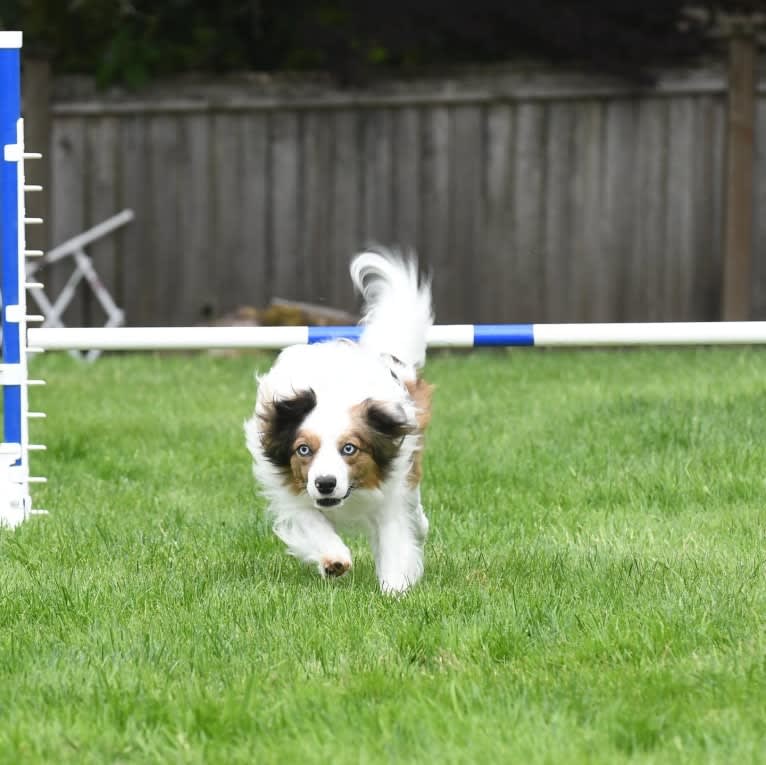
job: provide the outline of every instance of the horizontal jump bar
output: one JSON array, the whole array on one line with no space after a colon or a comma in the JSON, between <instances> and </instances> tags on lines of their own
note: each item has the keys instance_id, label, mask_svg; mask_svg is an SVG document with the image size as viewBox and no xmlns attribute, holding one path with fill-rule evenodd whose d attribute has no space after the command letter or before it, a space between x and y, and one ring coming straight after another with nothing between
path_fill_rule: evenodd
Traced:
<instances>
[{"instance_id":1,"label":"horizontal jump bar","mask_svg":"<svg viewBox=\"0 0 766 765\"><path fill-rule=\"evenodd\" d=\"M724 322L644 323L435 325L428 330L427 345L432 348L462 348L496 346L566 347L668 345L713 345L766 344L766 322ZM47 350L195 350L218 349L280 349L290 345L319 342L339 338L357 339L363 329L359 326L303 327L201 327L33 328L28 330L29 344Z\"/></svg>"}]
</instances>

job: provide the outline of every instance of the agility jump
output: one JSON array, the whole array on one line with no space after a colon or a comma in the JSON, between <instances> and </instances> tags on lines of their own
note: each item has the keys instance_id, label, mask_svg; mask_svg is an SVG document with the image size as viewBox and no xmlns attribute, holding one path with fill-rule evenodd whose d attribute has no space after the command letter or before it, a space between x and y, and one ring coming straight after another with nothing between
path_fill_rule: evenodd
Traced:
<instances>
[{"instance_id":1,"label":"agility jump","mask_svg":"<svg viewBox=\"0 0 766 765\"><path fill-rule=\"evenodd\" d=\"M41 189L24 183L24 161L41 155L25 152L20 92L20 60L22 32L0 31L0 293L2 297L2 358L0 380L3 391L3 439L0 443L0 525L14 526L34 514L46 512L33 508L29 485L46 479L30 475L29 453L46 447L29 443L28 420L45 417L43 413L28 410L28 388L43 381L28 378L28 355L46 350L133 351L232 349L280 349L293 344L320 342L341 337L357 339L360 327L110 327L88 328L49 327L27 328L28 323L42 321L44 317L27 314L26 290L43 287L40 283L27 281L27 258L42 257L44 252L25 249L25 226L41 221L25 217L25 195ZM427 338L429 348L523 347L601 347L766 344L766 322L670 322L662 323L592 324L513 324L437 325L430 328Z\"/></svg>"}]
</instances>

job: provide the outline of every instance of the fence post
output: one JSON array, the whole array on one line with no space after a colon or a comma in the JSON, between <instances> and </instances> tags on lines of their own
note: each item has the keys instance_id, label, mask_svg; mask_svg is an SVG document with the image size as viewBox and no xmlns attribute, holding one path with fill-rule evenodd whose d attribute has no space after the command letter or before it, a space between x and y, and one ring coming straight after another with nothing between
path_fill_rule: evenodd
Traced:
<instances>
[{"instance_id":1,"label":"fence post","mask_svg":"<svg viewBox=\"0 0 766 765\"><path fill-rule=\"evenodd\" d=\"M755 106L756 43L753 26L744 22L732 30L729 43L726 167L725 176L724 240L722 319L728 321L750 319L752 296L752 266L753 190Z\"/></svg>"}]
</instances>

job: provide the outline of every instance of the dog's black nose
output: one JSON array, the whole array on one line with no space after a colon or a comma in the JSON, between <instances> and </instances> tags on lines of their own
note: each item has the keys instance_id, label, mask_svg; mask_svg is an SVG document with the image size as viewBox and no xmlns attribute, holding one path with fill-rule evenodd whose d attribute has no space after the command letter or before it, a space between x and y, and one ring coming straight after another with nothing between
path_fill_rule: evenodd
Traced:
<instances>
[{"instance_id":1,"label":"dog's black nose","mask_svg":"<svg viewBox=\"0 0 766 765\"><path fill-rule=\"evenodd\" d=\"M336 486L337 482L335 476L319 476L314 480L315 486L320 493L326 495L332 493Z\"/></svg>"}]
</instances>

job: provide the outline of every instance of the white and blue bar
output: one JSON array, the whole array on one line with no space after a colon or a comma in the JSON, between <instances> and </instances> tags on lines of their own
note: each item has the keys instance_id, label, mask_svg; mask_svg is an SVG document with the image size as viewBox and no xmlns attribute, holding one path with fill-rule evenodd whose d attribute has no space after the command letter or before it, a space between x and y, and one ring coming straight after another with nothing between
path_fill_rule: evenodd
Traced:
<instances>
[{"instance_id":1,"label":"white and blue bar","mask_svg":"<svg viewBox=\"0 0 766 765\"><path fill-rule=\"evenodd\" d=\"M622 347L645 346L754 345L766 344L766 321L748 322L692 322L634 323L437 325L430 328L427 337L428 347L435 348L520 347ZM328 327L200 327L36 328L27 330L30 345L46 350L158 351L165 350L250 349L280 349L291 345L321 342L339 338L358 339L363 328L358 326Z\"/></svg>"}]
</instances>

